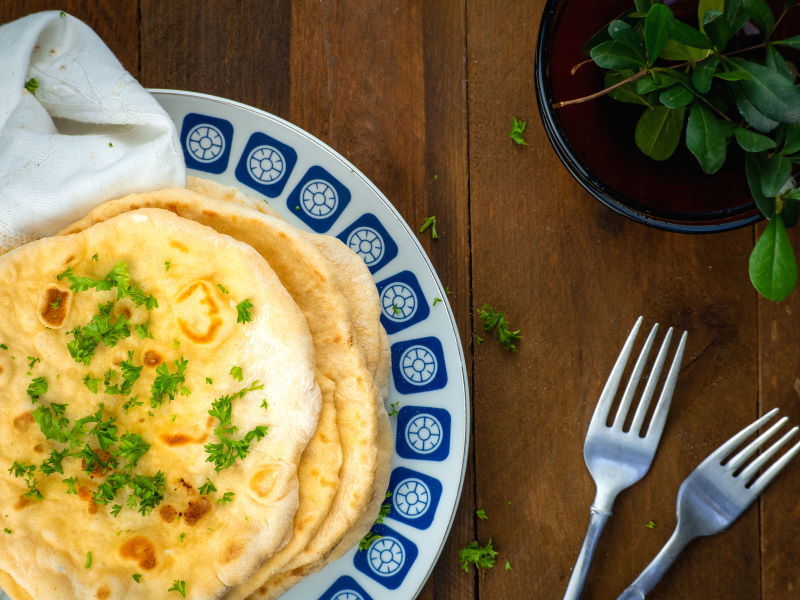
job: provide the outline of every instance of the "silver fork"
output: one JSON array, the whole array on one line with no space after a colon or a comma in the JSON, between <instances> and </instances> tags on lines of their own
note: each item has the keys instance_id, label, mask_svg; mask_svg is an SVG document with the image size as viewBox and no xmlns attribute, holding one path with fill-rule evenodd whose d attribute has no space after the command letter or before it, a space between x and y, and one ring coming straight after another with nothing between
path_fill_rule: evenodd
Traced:
<instances>
[{"instance_id":1,"label":"silver fork","mask_svg":"<svg viewBox=\"0 0 800 600\"><path fill-rule=\"evenodd\" d=\"M667 331L641 396L629 430L622 430L658 330L658 323L653 327L637 359L622 397L612 425L606 426L609 414L642 321L640 316L629 335L604 387L588 429L584 450L585 462L596 484L596 497L590 509L590 519L588 529L564 596L564 600L578 600L581 596L602 531L611 514L614 502L619 493L639 481L649 470L662 434L677 379L686 341L686 331L682 335L648 427L645 433L642 428L666 358L672 337L672 327Z\"/></svg>"},{"instance_id":2,"label":"silver fork","mask_svg":"<svg viewBox=\"0 0 800 600\"><path fill-rule=\"evenodd\" d=\"M787 464L800 450L800 441L759 475L761 470L800 429L795 426L748 464L744 466L788 421L787 417L781 418L766 431L727 461L733 452L749 437L754 434L779 411L775 408L735 435L705 459L684 481L679 490L677 500L677 525L671 537L659 553L625 592L619 596L617 600L642 600L657 584L686 545L696 537L713 535L725 530L747 509Z\"/></svg>"}]
</instances>

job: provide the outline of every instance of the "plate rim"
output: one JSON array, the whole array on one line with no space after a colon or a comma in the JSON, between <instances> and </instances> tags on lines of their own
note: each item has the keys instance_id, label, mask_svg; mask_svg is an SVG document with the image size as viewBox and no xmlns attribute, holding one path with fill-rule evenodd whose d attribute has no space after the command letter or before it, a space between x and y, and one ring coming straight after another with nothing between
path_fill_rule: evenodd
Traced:
<instances>
[{"instance_id":1,"label":"plate rim","mask_svg":"<svg viewBox=\"0 0 800 600\"><path fill-rule=\"evenodd\" d=\"M464 485L469 454L471 427L471 396L465 355L459 331L447 293L427 254L409 225L388 199L374 183L352 163L330 146L312 134L292 123L276 115L250 105L215 95L192 91L164 88L147 88L148 92L154 95L157 101L159 95L202 99L207 100L250 112L284 126L301 136L318 147L332 158L338 161L353 172L377 197L413 241L416 250L440 292L440 296L444 301L450 326L455 337L464 392L463 404L464 436L460 476L454 506L449 518L445 533L421 583L411 599L416 599L427 583L442 554L451 533L460 505Z\"/></svg>"}]
</instances>

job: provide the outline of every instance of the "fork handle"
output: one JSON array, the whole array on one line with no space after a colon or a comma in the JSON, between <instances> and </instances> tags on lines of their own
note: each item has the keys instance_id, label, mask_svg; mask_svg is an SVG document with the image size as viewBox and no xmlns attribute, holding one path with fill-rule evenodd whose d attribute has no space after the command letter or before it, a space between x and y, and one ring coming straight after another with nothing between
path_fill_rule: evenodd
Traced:
<instances>
[{"instance_id":1,"label":"fork handle","mask_svg":"<svg viewBox=\"0 0 800 600\"><path fill-rule=\"evenodd\" d=\"M596 551L601 534L610 516L609 512L600 512L593 506L591 510L590 518L588 528L579 554L577 559L566 591L564 596L564 600L579 600L582 594L588 575L594 555Z\"/></svg>"},{"instance_id":2,"label":"fork handle","mask_svg":"<svg viewBox=\"0 0 800 600\"><path fill-rule=\"evenodd\" d=\"M675 560L685 547L693 538L682 533L679 526L658 554L629 587L619 596L616 600L644 600L647 594L651 592L667 571L671 567Z\"/></svg>"}]
</instances>

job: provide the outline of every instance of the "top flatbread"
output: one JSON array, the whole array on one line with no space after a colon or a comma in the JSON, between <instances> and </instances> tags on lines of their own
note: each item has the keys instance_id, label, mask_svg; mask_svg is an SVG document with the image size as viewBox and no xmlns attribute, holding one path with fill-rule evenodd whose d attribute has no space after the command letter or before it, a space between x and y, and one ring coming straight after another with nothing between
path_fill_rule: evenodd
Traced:
<instances>
[{"instance_id":1,"label":"top flatbread","mask_svg":"<svg viewBox=\"0 0 800 600\"><path fill-rule=\"evenodd\" d=\"M0 463L41 466L52 450L70 449L52 430L45 439L43 414L67 417L70 429L80 417L98 415L88 421L73 451L87 450L88 456L63 458L62 473L45 474L36 469L31 482L45 499L26 497L26 479L0 469L0 502L4 527L14 532L0 537L0 567L3 583L39 600L156 598L181 581L192 599L218 598L245 579L286 541L297 504L297 463L317 424L320 405L310 334L303 315L266 262L251 247L162 210L144 209L121 215L74 235L42 239L0 257L0 342L9 349L0 349ZM145 515L126 505L130 487L117 490L108 504L99 504L98 485L127 477L150 477L164 472L163 500ZM252 435L245 455L217 473L203 444L220 443L220 434L237 441L261 425L269 429L263 437ZM77 362L66 345L77 338L90 339L91 321L100 332L102 318L129 331L117 340L104 336L86 363ZM131 282L118 276L112 289L71 291L69 276L58 281L56 276L72 266L74 275L101 282L118 263L124 263ZM233 432L218 432L219 420L209 414L213 400L231 394ZM150 447L129 473L121 442L135 433ZM184 359L183 376L166 395L154 393L153 383L159 373L176 377ZM159 304L149 310L132 302L138 290L155 297ZM142 368L129 390L121 386L127 367ZM118 466L91 470L91 456ZM252 305L249 323L237 306L247 299ZM209 479L218 491L203 496L199 489ZM153 338L143 337L133 326L146 324ZM217 502L229 491L235 495L227 505ZM102 455L101 438L112 443ZM124 506L116 517L111 514L116 503ZM69 477L77 494L67 494Z\"/></svg>"}]
</instances>

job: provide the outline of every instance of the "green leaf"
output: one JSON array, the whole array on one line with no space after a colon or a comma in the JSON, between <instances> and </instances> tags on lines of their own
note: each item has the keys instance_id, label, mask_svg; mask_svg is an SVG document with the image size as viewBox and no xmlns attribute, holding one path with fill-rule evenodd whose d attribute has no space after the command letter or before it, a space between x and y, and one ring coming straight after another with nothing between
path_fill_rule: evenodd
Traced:
<instances>
[{"instance_id":1,"label":"green leaf","mask_svg":"<svg viewBox=\"0 0 800 600\"><path fill-rule=\"evenodd\" d=\"M752 104L747 97L740 83L733 83L731 89L733 93L737 108L742 116L753 128L762 133L766 133L771 131L778 127L779 123L767 117Z\"/></svg>"},{"instance_id":2,"label":"green leaf","mask_svg":"<svg viewBox=\"0 0 800 600\"><path fill-rule=\"evenodd\" d=\"M651 106L644 97L635 92L635 82L630 82L615 89L608 93L611 98L619 102L644 105L650 108ZM607 71L604 77L604 87L608 88L633 75L636 72L632 70L624 70L620 71Z\"/></svg>"},{"instance_id":3,"label":"green leaf","mask_svg":"<svg viewBox=\"0 0 800 600\"><path fill-rule=\"evenodd\" d=\"M786 185L790 178L792 169L791 162L785 157L779 154L776 154L767 159L762 172L761 187L764 196L771 197L777 196Z\"/></svg>"},{"instance_id":4,"label":"green leaf","mask_svg":"<svg viewBox=\"0 0 800 600\"><path fill-rule=\"evenodd\" d=\"M751 254L749 262L749 271L751 282L760 294L769 299L778 302L784 300L793 290L797 281L797 265L792 246L787 234L782 217L778 214L773 217L757 242Z\"/></svg>"},{"instance_id":5,"label":"green leaf","mask_svg":"<svg viewBox=\"0 0 800 600\"><path fill-rule=\"evenodd\" d=\"M652 5L654 0L634 0L634 5L637 12L643 13L647 13Z\"/></svg>"},{"instance_id":6,"label":"green leaf","mask_svg":"<svg viewBox=\"0 0 800 600\"><path fill-rule=\"evenodd\" d=\"M775 207L775 202L774 198L765 197L762 191L762 173L765 167L765 154L749 153L745 157L745 164L748 187L755 203L763 215L770 219L774 213Z\"/></svg>"},{"instance_id":7,"label":"green leaf","mask_svg":"<svg viewBox=\"0 0 800 600\"><path fill-rule=\"evenodd\" d=\"M800 203L792 199L787 200L787 196L783 195L784 202L781 214L785 227L788 229L796 226L800 217Z\"/></svg>"},{"instance_id":8,"label":"green leaf","mask_svg":"<svg viewBox=\"0 0 800 600\"><path fill-rule=\"evenodd\" d=\"M777 72L762 65L742 59L733 59L735 64L750 74L751 78L740 83L749 101L768 118L780 122L791 123L800 122L800 92L791 81Z\"/></svg>"},{"instance_id":9,"label":"green leaf","mask_svg":"<svg viewBox=\"0 0 800 600\"><path fill-rule=\"evenodd\" d=\"M682 44L695 48L708 49L712 48L711 40L705 35L693 27L673 18L670 22L670 38Z\"/></svg>"},{"instance_id":10,"label":"green leaf","mask_svg":"<svg viewBox=\"0 0 800 600\"><path fill-rule=\"evenodd\" d=\"M651 72L650 76L646 76L636 81L636 91L640 94L645 94L655 90L664 89L672 86L675 82L675 78L671 72Z\"/></svg>"},{"instance_id":11,"label":"green leaf","mask_svg":"<svg viewBox=\"0 0 800 600\"><path fill-rule=\"evenodd\" d=\"M778 50L771 45L766 46L766 66L771 69L781 74L791 81L794 81L795 77L795 73L790 68L787 63Z\"/></svg>"},{"instance_id":12,"label":"green leaf","mask_svg":"<svg viewBox=\"0 0 800 600\"><path fill-rule=\"evenodd\" d=\"M699 101L692 104L686 130L686 143L687 147L697 159L705 173L712 174L718 171L724 163L726 158L727 142L725 135L718 121L709 108Z\"/></svg>"},{"instance_id":13,"label":"green leaf","mask_svg":"<svg viewBox=\"0 0 800 600\"><path fill-rule=\"evenodd\" d=\"M641 33L622 20L616 19L609 24L608 31L613 41L617 41L627 47L629 51L639 58L640 60L644 61L644 47L642 41Z\"/></svg>"},{"instance_id":14,"label":"green leaf","mask_svg":"<svg viewBox=\"0 0 800 600\"><path fill-rule=\"evenodd\" d=\"M800 200L800 188L796 188L788 192L783 196L784 200L789 199L796 200Z\"/></svg>"},{"instance_id":15,"label":"green leaf","mask_svg":"<svg viewBox=\"0 0 800 600\"><path fill-rule=\"evenodd\" d=\"M678 84L663 91L659 94L659 99L661 103L669 108L674 109L682 108L690 104L695 98L694 94L682 84Z\"/></svg>"},{"instance_id":16,"label":"green leaf","mask_svg":"<svg viewBox=\"0 0 800 600\"><path fill-rule=\"evenodd\" d=\"M775 141L769 137L741 127L737 127L734 134L740 147L747 152L759 152L776 147Z\"/></svg>"},{"instance_id":17,"label":"green leaf","mask_svg":"<svg viewBox=\"0 0 800 600\"><path fill-rule=\"evenodd\" d=\"M720 57L714 56L697 64L694 69L691 76L692 84L698 92L705 94L710 90L714 74L720 63Z\"/></svg>"},{"instance_id":18,"label":"green leaf","mask_svg":"<svg viewBox=\"0 0 800 600\"><path fill-rule=\"evenodd\" d=\"M794 153L800 151L800 124L785 124L785 132L782 151L783 155L789 155Z\"/></svg>"},{"instance_id":19,"label":"green leaf","mask_svg":"<svg viewBox=\"0 0 800 600\"><path fill-rule=\"evenodd\" d=\"M744 24L748 18L747 11L745 10L741 0L727 0L725 3L725 10L721 13L716 10L710 10L705 13L703 17L703 28L705 32L712 41L717 49L723 50L734 35Z\"/></svg>"},{"instance_id":20,"label":"green leaf","mask_svg":"<svg viewBox=\"0 0 800 600\"><path fill-rule=\"evenodd\" d=\"M602 43L595 47L590 52L590 57L596 64L602 68L609 69L625 69L632 68L637 70L644 66L644 60L622 42L615 40L611 40Z\"/></svg>"},{"instance_id":21,"label":"green leaf","mask_svg":"<svg viewBox=\"0 0 800 600\"><path fill-rule=\"evenodd\" d=\"M674 18L671 10L666 6L660 3L655 3L650 8L645 19L644 28L644 40L647 53L647 65L652 65L660 53L669 37L670 31L670 25Z\"/></svg>"},{"instance_id":22,"label":"green leaf","mask_svg":"<svg viewBox=\"0 0 800 600\"><path fill-rule=\"evenodd\" d=\"M769 36L775 24L774 15L765 0L743 0L744 7L752 20L759 28L766 38Z\"/></svg>"},{"instance_id":23,"label":"green leaf","mask_svg":"<svg viewBox=\"0 0 800 600\"><path fill-rule=\"evenodd\" d=\"M725 0L700 0L698 4L698 22L702 24L704 21L705 13L711 10L720 12L721 14L725 7Z\"/></svg>"},{"instance_id":24,"label":"green leaf","mask_svg":"<svg viewBox=\"0 0 800 600\"><path fill-rule=\"evenodd\" d=\"M775 44L781 45L796 49L800 49L800 35L797 35L790 38L785 39L772 42Z\"/></svg>"},{"instance_id":25,"label":"green leaf","mask_svg":"<svg viewBox=\"0 0 800 600\"><path fill-rule=\"evenodd\" d=\"M746 71L740 69L738 70L732 70L717 72L714 76L727 81L739 81L746 80L751 78L750 74Z\"/></svg>"},{"instance_id":26,"label":"green leaf","mask_svg":"<svg viewBox=\"0 0 800 600\"><path fill-rule=\"evenodd\" d=\"M679 142L683 124L685 109L671 109L661 106L646 110L642 115L637 123L635 137L636 144L643 153L655 160L665 160L673 154Z\"/></svg>"}]
</instances>

